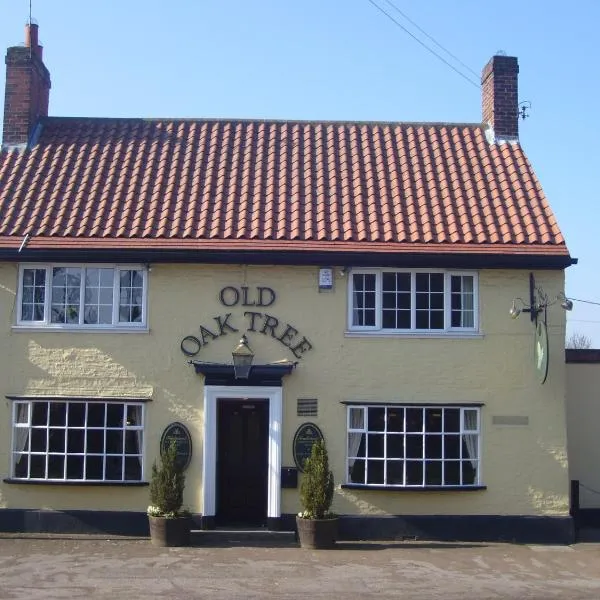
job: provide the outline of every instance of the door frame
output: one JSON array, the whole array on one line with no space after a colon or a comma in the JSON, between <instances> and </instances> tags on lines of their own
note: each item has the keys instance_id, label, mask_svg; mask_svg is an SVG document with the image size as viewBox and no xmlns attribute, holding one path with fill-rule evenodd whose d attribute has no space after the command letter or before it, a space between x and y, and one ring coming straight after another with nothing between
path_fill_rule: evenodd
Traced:
<instances>
[{"instance_id":1,"label":"door frame","mask_svg":"<svg viewBox=\"0 0 600 600\"><path fill-rule=\"evenodd\" d=\"M216 471L217 449L217 401L249 399L263 399L268 400L269 406L267 496L267 519L278 519L281 515L281 456L282 434L282 416L283 400L281 387L229 386L204 386L204 420L203 435L204 439L203 460L203 516L214 518L216 513Z\"/></svg>"}]
</instances>

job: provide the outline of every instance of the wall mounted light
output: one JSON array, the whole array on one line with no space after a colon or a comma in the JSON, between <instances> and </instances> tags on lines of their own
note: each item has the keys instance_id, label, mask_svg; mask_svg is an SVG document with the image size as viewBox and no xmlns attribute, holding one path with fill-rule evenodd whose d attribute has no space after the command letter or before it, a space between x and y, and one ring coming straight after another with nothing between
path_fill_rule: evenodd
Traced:
<instances>
[{"instance_id":1,"label":"wall mounted light","mask_svg":"<svg viewBox=\"0 0 600 600\"><path fill-rule=\"evenodd\" d=\"M550 298L540 286L536 286L533 273L530 273L529 278L530 287L529 294L529 303L519 297L513 299L509 312L510 318L515 319L522 313L529 313L532 322L537 323L537 319L539 314L546 311L547 307L559 302L561 307L567 311L571 311L573 307L573 303L563 292L559 292L555 298Z\"/></svg>"},{"instance_id":2,"label":"wall mounted light","mask_svg":"<svg viewBox=\"0 0 600 600\"><path fill-rule=\"evenodd\" d=\"M247 337L243 335L235 349L232 352L235 379L248 379L252 365L254 354L248 343Z\"/></svg>"}]
</instances>

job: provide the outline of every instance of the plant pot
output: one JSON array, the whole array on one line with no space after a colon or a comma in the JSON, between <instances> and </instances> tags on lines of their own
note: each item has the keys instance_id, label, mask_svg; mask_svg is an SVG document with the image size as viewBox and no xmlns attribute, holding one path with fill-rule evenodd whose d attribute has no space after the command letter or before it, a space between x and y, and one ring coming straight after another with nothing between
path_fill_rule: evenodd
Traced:
<instances>
[{"instance_id":1,"label":"plant pot","mask_svg":"<svg viewBox=\"0 0 600 600\"><path fill-rule=\"evenodd\" d=\"M339 518L323 519L308 519L296 517L298 535L301 547L312 549L326 549L333 548L337 539L338 525Z\"/></svg>"},{"instance_id":2,"label":"plant pot","mask_svg":"<svg viewBox=\"0 0 600 600\"><path fill-rule=\"evenodd\" d=\"M154 546L164 547L190 546L191 518L187 517L171 518L148 516L150 532L151 542Z\"/></svg>"}]
</instances>

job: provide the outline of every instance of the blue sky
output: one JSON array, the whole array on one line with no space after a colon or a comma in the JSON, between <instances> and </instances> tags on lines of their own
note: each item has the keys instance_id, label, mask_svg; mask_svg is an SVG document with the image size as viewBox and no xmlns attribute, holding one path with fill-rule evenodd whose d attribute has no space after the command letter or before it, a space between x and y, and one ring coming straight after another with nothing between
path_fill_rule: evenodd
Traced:
<instances>
[{"instance_id":1,"label":"blue sky","mask_svg":"<svg viewBox=\"0 0 600 600\"><path fill-rule=\"evenodd\" d=\"M367 0L253 0L161 0L103 0L99 3L70 0L33 0L33 15L39 24L45 61L51 72L50 114L59 116L212 117L471 122L481 121L480 90L456 74L385 17ZM600 165L600 87L597 25L600 21L600 1L580 0L568 6L561 2L509 0L498 2L471 0L415 2L392 0L399 9L477 73L497 50L520 58L520 100L531 101L530 117L520 123L521 142L538 175L572 253L580 262L567 270L567 296L600 303L600 197L596 180ZM29 7L28 0L0 0L0 48L21 44ZM577 302L569 316L567 332L585 333L600 349L600 306ZM385 0L374 0L425 42L430 43ZM4 89L4 72L2 68L0 89Z\"/></svg>"}]
</instances>

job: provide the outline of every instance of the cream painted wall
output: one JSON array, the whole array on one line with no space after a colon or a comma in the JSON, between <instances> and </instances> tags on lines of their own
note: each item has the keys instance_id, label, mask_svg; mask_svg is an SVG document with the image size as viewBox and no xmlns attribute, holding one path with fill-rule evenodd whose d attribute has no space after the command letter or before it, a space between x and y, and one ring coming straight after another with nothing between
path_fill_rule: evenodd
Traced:
<instances>
[{"instance_id":1,"label":"cream painted wall","mask_svg":"<svg viewBox=\"0 0 600 600\"><path fill-rule=\"evenodd\" d=\"M513 321L507 314L513 297L528 297L528 271L484 270L479 275L481 335L473 338L377 337L352 337L345 335L347 314L347 279L336 269L334 291L319 293L317 267L174 265L153 264L149 277L149 332L124 334L81 332L18 331L14 328L17 265L0 264L0 322L5 325L1 339L0 394L5 395L139 396L149 398L146 414L145 467L148 476L164 426L175 420L185 422L193 435L194 453L187 475L185 501L191 510L201 512L203 397L202 379L187 362L179 347L185 335L197 335L200 324L215 330L214 317L232 312L231 323L241 330L246 323L241 306L226 308L219 303L219 291L226 286L267 286L275 290L278 299L265 312L293 326L315 346L303 355L295 371L284 379L283 466L293 466L292 439L299 424L313 419L325 434L337 484L343 483L345 468L345 400L420 402L482 402L482 478L487 490L467 492L387 492L337 489L334 509L341 513L404 514L498 514L563 515L568 513L568 483L565 428L564 312L555 305L548 310L550 365L546 384L538 384L533 367L533 327L527 314ZM148 488L5 484L0 484L0 506L24 508L145 510L148 503ZM248 337L258 363L294 358L290 350L268 335L250 331ZM229 362L240 333L226 333L203 348L197 359ZM0 466L9 475L10 402L5 399L0 424ZM564 288L563 272L535 272L537 282L551 298ZM296 417L296 401L298 397L319 398L319 417L308 419ZM493 416L528 416L528 426L493 426ZM282 513L299 510L297 490L282 490Z\"/></svg>"},{"instance_id":2,"label":"cream painted wall","mask_svg":"<svg viewBox=\"0 0 600 600\"><path fill-rule=\"evenodd\" d=\"M567 422L569 465L570 478L579 480L584 486L580 486L580 508L600 508L600 494L592 491L600 492L600 438L599 434L600 412L600 364L586 364L568 363L566 367L567 387Z\"/></svg>"}]
</instances>

